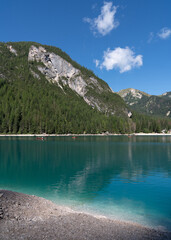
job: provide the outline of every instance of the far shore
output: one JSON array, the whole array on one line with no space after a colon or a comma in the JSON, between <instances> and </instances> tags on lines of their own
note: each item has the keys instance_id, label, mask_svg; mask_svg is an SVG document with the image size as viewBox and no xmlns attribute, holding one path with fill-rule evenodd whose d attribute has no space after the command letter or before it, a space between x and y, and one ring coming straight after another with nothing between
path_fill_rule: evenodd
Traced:
<instances>
[{"instance_id":1,"label":"far shore","mask_svg":"<svg viewBox=\"0 0 171 240\"><path fill-rule=\"evenodd\" d=\"M12 137L52 137L50 136L56 137L54 136L58 137L63 136L61 137L68 136L72 136L70 137L77 136L171 136L171 133L144 133L140 132L142 133L138 133L122 134L107 133L95 134L44 134L46 133L42 134L0 134L0 137L9 137L7 136Z\"/></svg>"}]
</instances>

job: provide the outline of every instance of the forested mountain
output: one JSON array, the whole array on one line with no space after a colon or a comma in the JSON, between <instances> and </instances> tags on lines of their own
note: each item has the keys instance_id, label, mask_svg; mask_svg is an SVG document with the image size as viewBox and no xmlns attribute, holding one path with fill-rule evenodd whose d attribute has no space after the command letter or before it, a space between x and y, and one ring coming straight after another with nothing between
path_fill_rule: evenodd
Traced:
<instances>
[{"instance_id":1,"label":"forested mountain","mask_svg":"<svg viewBox=\"0 0 171 240\"><path fill-rule=\"evenodd\" d=\"M144 113L150 115L163 116L161 117L171 118L171 92L168 92L161 95L160 96L150 95L144 92L132 88L128 88L120 91L118 93L124 100L129 107L130 105L130 108L141 113Z\"/></svg>"},{"instance_id":2,"label":"forested mountain","mask_svg":"<svg viewBox=\"0 0 171 240\"><path fill-rule=\"evenodd\" d=\"M32 42L21 42L15 43L12 42L8 43L0 43L0 133L101 133L107 131L113 133L125 133L139 131L159 132L163 129L170 129L170 122L166 119L148 117L144 115L140 115L135 112L131 113L129 108L120 96L111 90L107 83L95 76L93 72L81 66L70 58L68 55L58 48L39 44Z\"/></svg>"},{"instance_id":3,"label":"forested mountain","mask_svg":"<svg viewBox=\"0 0 171 240\"><path fill-rule=\"evenodd\" d=\"M159 96L167 99L171 99L171 91L169 92L167 92Z\"/></svg>"}]
</instances>

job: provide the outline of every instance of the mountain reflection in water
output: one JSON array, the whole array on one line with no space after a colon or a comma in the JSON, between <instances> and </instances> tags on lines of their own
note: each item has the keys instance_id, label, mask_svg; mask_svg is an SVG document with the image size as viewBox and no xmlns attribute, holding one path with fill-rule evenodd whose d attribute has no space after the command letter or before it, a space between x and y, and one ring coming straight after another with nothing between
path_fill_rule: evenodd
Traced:
<instances>
[{"instance_id":1,"label":"mountain reflection in water","mask_svg":"<svg viewBox=\"0 0 171 240\"><path fill-rule=\"evenodd\" d=\"M33 137L0 137L0 188L14 190L41 196L47 198L65 205L71 205L77 209L83 208L111 217L132 220L136 218L138 222L156 226L160 225L171 230L171 209L170 205L171 199L171 137L167 136L133 136L129 138L126 136L94 136L90 137L79 137L75 139L71 137L48 137L46 141L38 141Z\"/></svg>"}]
</instances>

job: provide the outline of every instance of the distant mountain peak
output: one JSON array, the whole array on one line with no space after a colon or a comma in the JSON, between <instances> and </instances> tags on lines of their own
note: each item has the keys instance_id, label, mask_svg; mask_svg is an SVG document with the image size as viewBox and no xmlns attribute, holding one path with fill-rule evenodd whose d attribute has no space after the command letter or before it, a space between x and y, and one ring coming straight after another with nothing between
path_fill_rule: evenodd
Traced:
<instances>
[{"instance_id":1,"label":"distant mountain peak","mask_svg":"<svg viewBox=\"0 0 171 240\"><path fill-rule=\"evenodd\" d=\"M121 90L117 93L122 97L124 97L128 95L129 94L133 95L132 96L132 97L141 99L143 95L147 96L151 96L150 95L142 91L132 88L128 88L126 89Z\"/></svg>"},{"instance_id":2,"label":"distant mountain peak","mask_svg":"<svg viewBox=\"0 0 171 240\"><path fill-rule=\"evenodd\" d=\"M132 88L127 88L129 89L124 89L118 92L119 95L123 98L127 105L129 105L132 109L142 113L145 113L151 115L156 115L166 117L170 117L171 107L171 92L167 92L159 96L151 95L139 90Z\"/></svg>"}]
</instances>

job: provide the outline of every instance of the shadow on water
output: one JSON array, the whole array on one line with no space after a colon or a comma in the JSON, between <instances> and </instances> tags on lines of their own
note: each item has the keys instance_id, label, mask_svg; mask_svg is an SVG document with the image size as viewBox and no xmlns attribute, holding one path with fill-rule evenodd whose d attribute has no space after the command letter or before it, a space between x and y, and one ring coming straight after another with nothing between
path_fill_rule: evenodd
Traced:
<instances>
[{"instance_id":1,"label":"shadow on water","mask_svg":"<svg viewBox=\"0 0 171 240\"><path fill-rule=\"evenodd\" d=\"M48 137L46 141L37 141L34 137L20 138L0 137L0 187L20 191L45 197L53 200L61 198L63 202L70 200L76 201L76 204L87 204L90 208L94 209L98 208L99 212L105 214L112 216L119 212L126 211L141 218L149 219L156 225L161 225L171 229L171 209L170 205L171 199L171 137L150 137L140 136L128 138L127 136L100 137L77 137L75 140L70 137ZM104 208L105 206L105 211L99 211Z\"/></svg>"}]
</instances>

